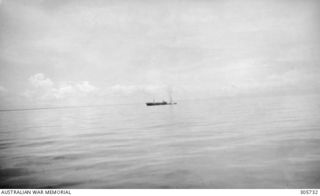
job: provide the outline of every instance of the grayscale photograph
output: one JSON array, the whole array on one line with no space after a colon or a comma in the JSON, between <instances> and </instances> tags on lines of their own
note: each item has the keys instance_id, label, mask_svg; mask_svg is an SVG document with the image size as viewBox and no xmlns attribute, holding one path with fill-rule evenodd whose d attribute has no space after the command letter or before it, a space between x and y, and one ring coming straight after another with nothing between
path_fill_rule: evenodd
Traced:
<instances>
[{"instance_id":1,"label":"grayscale photograph","mask_svg":"<svg viewBox=\"0 0 320 196\"><path fill-rule=\"evenodd\" d=\"M320 1L316 0L0 0L0 189L279 189L320 188Z\"/></svg>"}]
</instances>

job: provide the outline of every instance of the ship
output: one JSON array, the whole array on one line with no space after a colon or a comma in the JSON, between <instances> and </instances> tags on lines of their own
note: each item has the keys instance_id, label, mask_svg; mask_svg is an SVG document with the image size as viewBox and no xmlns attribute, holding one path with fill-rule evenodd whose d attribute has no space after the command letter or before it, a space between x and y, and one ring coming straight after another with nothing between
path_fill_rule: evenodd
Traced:
<instances>
[{"instance_id":1,"label":"ship","mask_svg":"<svg viewBox=\"0 0 320 196\"><path fill-rule=\"evenodd\" d=\"M170 101L168 102L164 101L160 102L155 102L155 100L152 101L154 102L148 102L147 101L146 106L152 106L167 105L174 105L178 103L172 101L171 90L170 92Z\"/></svg>"},{"instance_id":2,"label":"ship","mask_svg":"<svg viewBox=\"0 0 320 196\"><path fill-rule=\"evenodd\" d=\"M165 102L167 101L158 102L152 101L154 102L147 102L146 105L148 106L152 106L167 105L174 105L178 103L174 102Z\"/></svg>"}]
</instances>

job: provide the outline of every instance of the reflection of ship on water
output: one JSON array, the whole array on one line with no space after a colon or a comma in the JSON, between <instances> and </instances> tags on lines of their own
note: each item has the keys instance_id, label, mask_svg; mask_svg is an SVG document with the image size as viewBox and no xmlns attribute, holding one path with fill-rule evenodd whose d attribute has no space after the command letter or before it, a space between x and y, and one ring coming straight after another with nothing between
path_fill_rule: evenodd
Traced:
<instances>
[{"instance_id":1,"label":"reflection of ship on water","mask_svg":"<svg viewBox=\"0 0 320 196\"><path fill-rule=\"evenodd\" d=\"M160 102L155 102L155 100L152 101L154 102L147 102L146 105L148 106L152 106L167 105L174 105L178 103L174 102L173 102L171 93L171 89L169 92L170 100L169 102L164 101Z\"/></svg>"}]
</instances>

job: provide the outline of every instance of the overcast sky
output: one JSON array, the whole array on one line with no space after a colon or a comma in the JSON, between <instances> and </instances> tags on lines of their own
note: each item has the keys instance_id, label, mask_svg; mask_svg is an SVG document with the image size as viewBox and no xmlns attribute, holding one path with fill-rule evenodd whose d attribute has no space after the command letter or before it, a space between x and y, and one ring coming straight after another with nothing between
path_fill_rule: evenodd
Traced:
<instances>
[{"instance_id":1,"label":"overcast sky","mask_svg":"<svg viewBox=\"0 0 320 196\"><path fill-rule=\"evenodd\" d=\"M186 99L228 96L277 94L286 93L320 93L320 87L320 27L320 1L315 0L161 0L13 0L0 0L0 92L1 108L17 106L29 106L84 105L102 103L125 103L167 99L168 88L172 88L176 99Z\"/></svg>"}]
</instances>

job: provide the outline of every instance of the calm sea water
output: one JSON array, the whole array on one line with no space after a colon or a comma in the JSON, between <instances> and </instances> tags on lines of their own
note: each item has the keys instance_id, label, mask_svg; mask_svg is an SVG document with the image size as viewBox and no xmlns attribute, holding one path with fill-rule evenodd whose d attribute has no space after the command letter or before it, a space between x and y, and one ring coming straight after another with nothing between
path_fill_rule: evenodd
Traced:
<instances>
[{"instance_id":1,"label":"calm sea water","mask_svg":"<svg viewBox=\"0 0 320 196\"><path fill-rule=\"evenodd\" d=\"M193 101L180 101L178 105L168 106L147 107L143 104L79 108L52 109L0 112L0 182L2 187L39 188L212 188L320 188L320 99L316 96L280 96L272 97L217 99Z\"/></svg>"}]
</instances>

